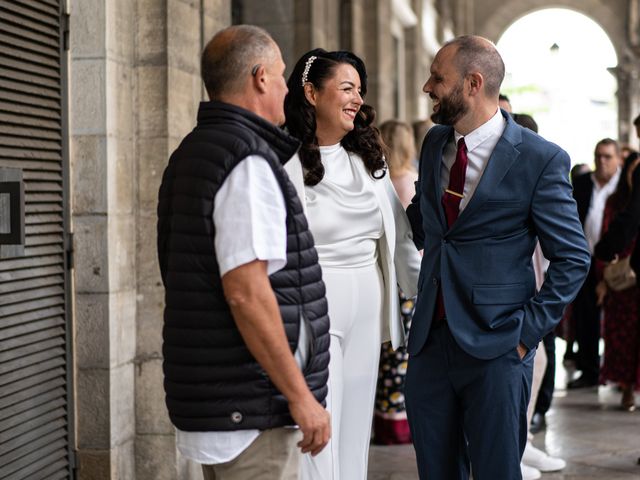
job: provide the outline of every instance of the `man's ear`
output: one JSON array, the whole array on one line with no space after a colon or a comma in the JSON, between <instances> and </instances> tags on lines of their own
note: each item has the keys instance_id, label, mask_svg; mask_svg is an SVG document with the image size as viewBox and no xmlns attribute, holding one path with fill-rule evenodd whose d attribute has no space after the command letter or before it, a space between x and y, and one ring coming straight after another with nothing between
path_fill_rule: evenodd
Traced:
<instances>
[{"instance_id":1,"label":"man's ear","mask_svg":"<svg viewBox=\"0 0 640 480\"><path fill-rule=\"evenodd\" d=\"M257 64L252 71L252 81L255 88L261 93L265 93L267 85L267 78L265 66L261 64Z\"/></svg>"},{"instance_id":2,"label":"man's ear","mask_svg":"<svg viewBox=\"0 0 640 480\"><path fill-rule=\"evenodd\" d=\"M469 95L474 96L478 94L482 89L484 85L484 79L481 73L477 72L469 73L467 77L469 88Z\"/></svg>"},{"instance_id":3,"label":"man's ear","mask_svg":"<svg viewBox=\"0 0 640 480\"><path fill-rule=\"evenodd\" d=\"M308 82L303 86L303 89L305 97L310 104L315 107L316 105L316 90L312 83Z\"/></svg>"}]
</instances>

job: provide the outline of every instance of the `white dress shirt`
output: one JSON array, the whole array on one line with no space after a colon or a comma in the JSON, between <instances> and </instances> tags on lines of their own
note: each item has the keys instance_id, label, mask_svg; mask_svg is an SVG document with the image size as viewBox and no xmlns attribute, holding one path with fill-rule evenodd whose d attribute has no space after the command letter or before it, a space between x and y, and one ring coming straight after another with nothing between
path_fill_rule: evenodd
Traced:
<instances>
[{"instance_id":1,"label":"white dress shirt","mask_svg":"<svg viewBox=\"0 0 640 480\"><path fill-rule=\"evenodd\" d=\"M492 118L482 125L467 134L464 138L467 149L468 162L465 179L463 194L460 204L460 212L464 209L472 197L478 185L492 153L506 127L506 122L499 108ZM464 136L454 131L454 142L448 142L443 152L441 174L441 181L442 195L448 187L450 171L455 161L457 150L457 141Z\"/></svg>"},{"instance_id":2,"label":"white dress shirt","mask_svg":"<svg viewBox=\"0 0 640 480\"><path fill-rule=\"evenodd\" d=\"M274 273L286 266L286 208L282 191L270 166L263 157L252 155L242 160L227 177L215 197L213 219L216 233L214 244L221 277L227 272L257 259L267 262L267 275ZM217 464L231 461L243 452L259 436L260 430L248 430L205 432L187 432L176 429L176 443L181 455L202 464ZM299 346L294 355L299 366L306 364L308 350L307 341L309 337L306 322L301 322Z\"/></svg>"},{"instance_id":3,"label":"white dress shirt","mask_svg":"<svg viewBox=\"0 0 640 480\"><path fill-rule=\"evenodd\" d=\"M594 177L594 173L590 173L593 185L591 198L587 215L585 219L584 230L589 249L592 255L594 254L595 245L599 242L602 231L602 223L605 205L608 198L616 189L620 175L620 169L618 169L608 182L601 186Z\"/></svg>"}]
</instances>

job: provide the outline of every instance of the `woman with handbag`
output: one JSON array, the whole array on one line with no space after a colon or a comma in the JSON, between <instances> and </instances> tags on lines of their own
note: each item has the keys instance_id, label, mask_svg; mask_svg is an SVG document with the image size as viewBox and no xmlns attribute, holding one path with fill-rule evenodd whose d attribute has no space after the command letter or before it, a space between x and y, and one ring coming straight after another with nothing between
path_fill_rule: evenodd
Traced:
<instances>
[{"instance_id":1,"label":"woman with handbag","mask_svg":"<svg viewBox=\"0 0 640 480\"><path fill-rule=\"evenodd\" d=\"M598 304L603 306L604 318L603 336L605 347L603 364L600 370L600 383L615 382L622 388L622 408L628 411L635 411L635 402L634 389L640 385L640 309L638 300L640 292L636 282L636 275L630 265L631 255L636 245L637 233L615 259L608 264L598 260L597 271L601 279L596 288ZM625 208L630 200L633 189L632 181L634 172L640 162L638 154L627 157L616 190L608 199L605 207L602 225L603 237L616 215Z\"/></svg>"}]
</instances>

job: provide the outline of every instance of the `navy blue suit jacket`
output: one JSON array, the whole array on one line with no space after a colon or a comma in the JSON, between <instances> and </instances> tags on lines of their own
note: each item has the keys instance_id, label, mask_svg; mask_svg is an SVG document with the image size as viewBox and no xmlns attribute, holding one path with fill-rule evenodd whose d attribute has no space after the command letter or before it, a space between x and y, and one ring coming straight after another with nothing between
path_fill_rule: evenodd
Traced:
<instances>
[{"instance_id":1,"label":"navy blue suit jacket","mask_svg":"<svg viewBox=\"0 0 640 480\"><path fill-rule=\"evenodd\" d=\"M419 179L416 183L416 194L407 210L417 247L424 249L419 280L419 291L408 344L409 354L418 354L426 341L434 315L438 285L442 288L449 329L461 348L476 358L487 359L498 357L522 342L529 349L536 347L543 336L559 322L565 307L575 297L588 271L590 255L576 209L569 180L570 159L565 151L529 130L518 126L504 110L507 125L489 160L474 195L451 228L447 228L441 197L443 191L440 178L443 148L453 137L453 127L436 125L429 132L422 147ZM536 293L532 257L537 238L540 242L543 253L550 263L543 287Z\"/></svg>"}]
</instances>

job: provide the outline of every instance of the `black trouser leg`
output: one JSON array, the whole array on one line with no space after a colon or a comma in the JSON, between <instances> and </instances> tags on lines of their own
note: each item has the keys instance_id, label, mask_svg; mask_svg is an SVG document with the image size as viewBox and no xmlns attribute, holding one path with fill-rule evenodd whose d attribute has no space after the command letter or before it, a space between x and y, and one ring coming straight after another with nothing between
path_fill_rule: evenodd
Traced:
<instances>
[{"instance_id":1,"label":"black trouser leg","mask_svg":"<svg viewBox=\"0 0 640 480\"><path fill-rule=\"evenodd\" d=\"M576 341L578 344L578 357L577 366L582 372L585 379L594 382L598 381L599 367L599 359L598 348L600 336L600 309L596 303L595 287L597 282L595 271L595 260L592 258L592 263L585 282L573 304L573 313L576 329Z\"/></svg>"},{"instance_id":2,"label":"black trouser leg","mask_svg":"<svg viewBox=\"0 0 640 480\"><path fill-rule=\"evenodd\" d=\"M543 338L543 342L547 359L547 363L545 373L539 390L535 408L535 413L539 413L543 415L549 410L551 404L555 383L555 367L556 363L555 352L555 341L556 337L554 331L552 331Z\"/></svg>"}]
</instances>

